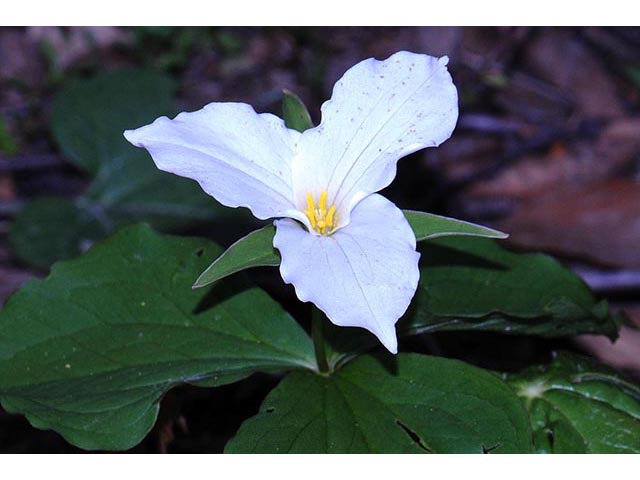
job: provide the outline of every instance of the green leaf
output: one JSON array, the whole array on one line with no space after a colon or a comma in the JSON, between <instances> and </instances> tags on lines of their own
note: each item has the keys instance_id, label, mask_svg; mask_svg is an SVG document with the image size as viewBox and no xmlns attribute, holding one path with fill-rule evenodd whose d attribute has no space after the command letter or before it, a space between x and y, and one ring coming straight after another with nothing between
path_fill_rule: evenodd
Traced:
<instances>
[{"instance_id":1,"label":"green leaf","mask_svg":"<svg viewBox=\"0 0 640 480\"><path fill-rule=\"evenodd\" d=\"M280 263L280 257L276 249L272 247L272 242L275 231L274 225L269 225L252 232L246 236L240 239L232 245L209 266L198 278L192 288L199 288L213 283L227 276L245 269L260 266L278 266ZM271 248L264 248L267 244Z\"/></svg>"},{"instance_id":2,"label":"green leaf","mask_svg":"<svg viewBox=\"0 0 640 480\"><path fill-rule=\"evenodd\" d=\"M66 158L94 179L81 197L73 200L74 207L66 205L65 210L73 212L64 223L66 232L47 217L59 202L46 206L43 199L28 207L24 214L28 219L19 216L12 228L13 248L21 260L39 267L47 267L56 260L70 258L76 255L84 237L103 231L101 238L122 226L143 220L161 230L172 230L197 221L211 221L227 211L200 189L196 182L158 170L147 153L129 144L123 136L123 131L149 123L159 116L173 113L172 98L173 86L168 77L136 69L101 74L93 78L70 81L54 99L51 125L55 140ZM46 250L51 241L60 245L68 245L68 249ZM92 228L88 233L82 228L89 224L100 225L99 229ZM38 224L31 229L29 222ZM70 233L78 232L74 239ZM65 238L58 240L60 234Z\"/></svg>"},{"instance_id":3,"label":"green leaf","mask_svg":"<svg viewBox=\"0 0 640 480\"><path fill-rule=\"evenodd\" d=\"M123 137L123 131L128 128L136 128L152 121L159 116L173 113L174 108L172 100L174 87L172 81L168 77L148 71L138 70L124 70L103 73L90 79L77 79L69 81L56 96L53 102L51 126L54 137L59 147L69 161L89 173L96 175L116 159L129 156L138 150L129 145Z\"/></svg>"},{"instance_id":4,"label":"green leaf","mask_svg":"<svg viewBox=\"0 0 640 480\"><path fill-rule=\"evenodd\" d=\"M308 336L280 306L261 290L241 282L228 282L211 290L191 290L193 278L220 253L220 247L206 240L159 235L146 226L135 226L123 230L94 247L79 259L57 263L47 279L29 282L10 298L0 313L0 400L7 411L23 413L35 427L57 430L71 443L86 449L126 449L138 443L151 428L156 418L160 399L167 390L183 382L214 385L237 380L257 371L273 371L315 367L313 348Z\"/></svg>"},{"instance_id":5,"label":"green leaf","mask_svg":"<svg viewBox=\"0 0 640 480\"><path fill-rule=\"evenodd\" d=\"M10 230L9 239L16 257L23 259L29 259L29 264L43 269L48 268L55 259L77 256L84 251L96 241L102 238L110 232L112 226L101 223L98 216L93 215L70 200L54 198L41 198L28 203L24 209L20 212Z\"/></svg>"},{"instance_id":6,"label":"green leaf","mask_svg":"<svg viewBox=\"0 0 640 480\"><path fill-rule=\"evenodd\" d=\"M436 215L424 212L416 211L404 210L405 215L416 236L417 241L425 240L439 237L460 235L467 236L474 236L503 239L508 237L508 234L479 225L456 219Z\"/></svg>"},{"instance_id":7,"label":"green leaf","mask_svg":"<svg viewBox=\"0 0 640 480\"><path fill-rule=\"evenodd\" d=\"M520 374L511 374L506 377L522 398L531 417L535 450L540 453L640 453L640 387L624 380L613 370L595 364L592 360L562 352L549 365L534 367Z\"/></svg>"},{"instance_id":8,"label":"green leaf","mask_svg":"<svg viewBox=\"0 0 640 480\"><path fill-rule=\"evenodd\" d=\"M283 97L282 106L285 125L289 128L302 132L313 127L313 123L306 107L300 98L292 92L288 90L283 90Z\"/></svg>"},{"instance_id":9,"label":"green leaf","mask_svg":"<svg viewBox=\"0 0 640 480\"><path fill-rule=\"evenodd\" d=\"M267 397L256 416L246 421L226 448L229 453L442 453L529 453L531 449L531 433L525 410L515 394L498 376L455 360L412 354L401 354L384 364L376 357L361 357L328 377L308 372L295 372L286 377Z\"/></svg>"},{"instance_id":10,"label":"green leaf","mask_svg":"<svg viewBox=\"0 0 640 480\"><path fill-rule=\"evenodd\" d=\"M597 302L589 288L579 277L563 267L551 257L541 254L519 254L508 251L491 240L477 238L449 237L429 241L421 245L421 272L418 290L409 313L399 326L399 330L413 333L440 330L466 329L499 331L507 333L531 334L554 337L582 333L600 333L616 338L620 320L610 314L605 302Z\"/></svg>"},{"instance_id":11,"label":"green leaf","mask_svg":"<svg viewBox=\"0 0 640 480\"><path fill-rule=\"evenodd\" d=\"M227 251L203 272L194 284L194 288L205 286L232 274L245 269L261 266L279 266L281 257L273 247L273 237L275 233L275 228L272 224L248 235L234 243ZM504 238L508 235L501 232L467 222L421 212L404 210L404 213L415 233L418 241L436 237L460 235L469 236L479 236L497 238Z\"/></svg>"}]
</instances>

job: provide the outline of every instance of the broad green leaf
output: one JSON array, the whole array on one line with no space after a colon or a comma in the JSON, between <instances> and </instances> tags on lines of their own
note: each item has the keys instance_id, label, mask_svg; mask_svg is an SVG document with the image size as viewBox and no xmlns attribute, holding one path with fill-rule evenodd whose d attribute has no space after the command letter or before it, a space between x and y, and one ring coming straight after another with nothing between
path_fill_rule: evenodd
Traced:
<instances>
[{"instance_id":1,"label":"broad green leaf","mask_svg":"<svg viewBox=\"0 0 640 480\"><path fill-rule=\"evenodd\" d=\"M521 397L530 414L535 450L540 453L640 453L640 387L624 380L616 372L596 364L592 360L561 352L551 364L532 368L520 374L511 374L506 377Z\"/></svg>"},{"instance_id":2,"label":"broad green leaf","mask_svg":"<svg viewBox=\"0 0 640 480\"><path fill-rule=\"evenodd\" d=\"M139 150L129 146L122 134L125 129L138 127L150 122L159 116L172 114L174 110L172 99L174 87L169 77L142 70L124 70L113 72L107 72L90 79L77 79L67 82L54 99L51 120L51 128L57 144L68 160L89 173L96 175L102 170L109 167L110 162L128 156Z\"/></svg>"},{"instance_id":3,"label":"broad green leaf","mask_svg":"<svg viewBox=\"0 0 640 480\"><path fill-rule=\"evenodd\" d=\"M196 221L209 221L227 212L209 196L205 194L195 182L158 170L149 156L144 150L133 147L123 138L123 131L150 123L159 116L173 114L172 98L173 90L171 81L162 75L138 70L127 70L100 74L94 78L70 81L54 99L51 126L55 139L64 156L94 179L81 197L73 200L74 207L66 205L65 210L75 210L65 222L66 232L47 218L57 203L46 206L43 199L28 207L23 214L29 216L28 221L19 215L12 229L13 246L16 253L23 261L39 267L47 267L56 260L70 258L76 255L86 236L95 236L97 229L83 230L87 224L99 224L103 232L100 238L115 231L121 226L144 220L156 228L167 230L175 229ZM46 251L50 241L69 248ZM36 223L35 228L27 228L29 223ZM63 234L64 240L56 239Z\"/></svg>"},{"instance_id":4,"label":"broad green leaf","mask_svg":"<svg viewBox=\"0 0 640 480\"><path fill-rule=\"evenodd\" d=\"M237 241L219 258L202 273L195 283L194 287L206 286L227 276L245 269L261 266L278 266L280 262L279 254L273 247L273 237L275 233L275 227L271 225L256 231ZM404 210L404 213L415 233L418 241L443 236L479 236L497 238L505 238L506 234L489 228L462 221L421 212Z\"/></svg>"},{"instance_id":5,"label":"broad green leaf","mask_svg":"<svg viewBox=\"0 0 640 480\"><path fill-rule=\"evenodd\" d=\"M568 336L583 333L604 334L616 338L621 318L610 313L606 303L597 301L586 284L581 279L548 256L540 254L519 254L508 251L491 240L468 237L448 237L421 242L420 280L416 294L409 309L397 326L398 336L449 330L481 330L552 337ZM329 329L331 351L330 364L336 367L357 353L379 345L375 337L361 329L335 330Z\"/></svg>"},{"instance_id":6,"label":"broad green leaf","mask_svg":"<svg viewBox=\"0 0 640 480\"><path fill-rule=\"evenodd\" d=\"M421 275L418 290L408 314L400 326L399 330L418 332L441 330L466 329L487 330L548 336L573 335L579 333L602 333L615 339L620 321L609 313L606 303L597 302L589 288L579 277L563 267L551 257L541 254L519 254L508 251L491 240L479 238L448 237L425 242L421 247Z\"/></svg>"},{"instance_id":7,"label":"broad green leaf","mask_svg":"<svg viewBox=\"0 0 640 480\"><path fill-rule=\"evenodd\" d=\"M300 98L294 93L288 90L283 90L283 97L282 106L285 125L289 128L302 132L313 127L313 123L306 107Z\"/></svg>"},{"instance_id":8,"label":"broad green leaf","mask_svg":"<svg viewBox=\"0 0 640 480\"><path fill-rule=\"evenodd\" d=\"M474 236L503 239L508 237L508 234L479 225L464 221L432 214L424 212L405 210L404 213L416 236L417 241L425 240L439 237L460 235L467 236Z\"/></svg>"},{"instance_id":9,"label":"broad green leaf","mask_svg":"<svg viewBox=\"0 0 640 480\"><path fill-rule=\"evenodd\" d=\"M272 245L273 238L275 229L273 225L269 225L252 232L239 240L232 245L209 266L198 278L192 287L196 288L203 287L227 276L245 269L260 266L278 266L280 263L280 257L277 251ZM267 244L270 248L264 248Z\"/></svg>"},{"instance_id":10,"label":"broad green leaf","mask_svg":"<svg viewBox=\"0 0 640 480\"><path fill-rule=\"evenodd\" d=\"M72 257L78 255L96 241L102 238L109 233L112 227L100 222L100 217L96 217L83 208L77 206L73 201L60 198L40 198L29 203L16 219L10 231L9 239L16 256L22 259L28 259L30 264L43 269L48 267L55 259Z\"/></svg>"},{"instance_id":11,"label":"broad green leaf","mask_svg":"<svg viewBox=\"0 0 640 480\"><path fill-rule=\"evenodd\" d=\"M159 401L166 391L180 383L215 385L237 380L257 371L273 371L315 367L312 344L308 336L283 309L260 289L238 282L228 282L211 290L191 290L193 279L220 252L220 248L207 240L162 236L144 225L127 228L92 248L87 254L75 260L57 263L46 280L29 282L10 298L0 313L0 400L7 411L24 414L35 427L59 431L70 443L88 449L126 449L138 443L152 427L157 415Z\"/></svg>"},{"instance_id":12,"label":"broad green leaf","mask_svg":"<svg viewBox=\"0 0 640 480\"><path fill-rule=\"evenodd\" d=\"M308 372L295 372L286 377L266 398L257 415L243 423L236 437L226 446L229 453L481 453L527 453L531 451L531 433L526 412L514 392L498 376L455 360L412 354L400 354L384 364L379 358L364 356L328 377Z\"/></svg>"}]
</instances>

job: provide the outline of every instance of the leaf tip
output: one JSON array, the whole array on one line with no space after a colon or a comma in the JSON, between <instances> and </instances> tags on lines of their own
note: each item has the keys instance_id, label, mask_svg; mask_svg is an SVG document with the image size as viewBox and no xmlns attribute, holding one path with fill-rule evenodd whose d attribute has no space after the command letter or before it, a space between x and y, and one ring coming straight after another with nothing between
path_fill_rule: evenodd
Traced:
<instances>
[{"instance_id":1,"label":"leaf tip","mask_svg":"<svg viewBox=\"0 0 640 480\"><path fill-rule=\"evenodd\" d=\"M209 282L205 280L202 280L200 276L194 283L191 288L193 289L191 290L195 290L206 286L214 282Z\"/></svg>"}]
</instances>

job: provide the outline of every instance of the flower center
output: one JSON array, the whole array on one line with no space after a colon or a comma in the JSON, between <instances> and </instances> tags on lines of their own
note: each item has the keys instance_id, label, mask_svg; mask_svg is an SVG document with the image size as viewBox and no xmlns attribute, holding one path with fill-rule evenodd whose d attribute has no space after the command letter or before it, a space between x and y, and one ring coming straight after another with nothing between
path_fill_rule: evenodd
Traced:
<instances>
[{"instance_id":1,"label":"flower center","mask_svg":"<svg viewBox=\"0 0 640 480\"><path fill-rule=\"evenodd\" d=\"M304 212L310 222L313 229L321 235L329 235L333 233L337 225L336 208L334 204L327 210L327 191L325 190L321 193L317 207L311 193L306 193L307 208Z\"/></svg>"}]
</instances>

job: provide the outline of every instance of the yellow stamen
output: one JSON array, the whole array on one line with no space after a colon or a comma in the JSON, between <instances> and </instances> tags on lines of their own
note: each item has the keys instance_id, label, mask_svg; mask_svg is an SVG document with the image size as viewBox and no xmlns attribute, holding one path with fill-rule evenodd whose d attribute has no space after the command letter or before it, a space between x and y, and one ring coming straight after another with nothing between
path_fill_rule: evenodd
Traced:
<instances>
[{"instance_id":1,"label":"yellow stamen","mask_svg":"<svg viewBox=\"0 0 640 480\"><path fill-rule=\"evenodd\" d=\"M312 194L307 192L306 197L307 208L304 212L310 222L311 226L314 230L322 235L329 235L333 233L337 225L336 210L336 206L332 205L327 211L327 191L323 190L320 195L317 208Z\"/></svg>"},{"instance_id":2,"label":"yellow stamen","mask_svg":"<svg viewBox=\"0 0 640 480\"><path fill-rule=\"evenodd\" d=\"M336 206L334 204L329 210L326 216L326 221L327 225L329 225L333 226L334 224L334 219L336 210Z\"/></svg>"},{"instance_id":3,"label":"yellow stamen","mask_svg":"<svg viewBox=\"0 0 640 480\"><path fill-rule=\"evenodd\" d=\"M313 212L315 209L315 205L313 197L311 193L307 193L306 195L307 207L307 211Z\"/></svg>"},{"instance_id":4,"label":"yellow stamen","mask_svg":"<svg viewBox=\"0 0 640 480\"><path fill-rule=\"evenodd\" d=\"M305 214L309 219L313 228L316 229L315 207L315 203L313 197L311 193L307 193L306 196L307 206L307 210L305 210Z\"/></svg>"},{"instance_id":5,"label":"yellow stamen","mask_svg":"<svg viewBox=\"0 0 640 480\"><path fill-rule=\"evenodd\" d=\"M325 190L320 194L319 207L320 211L325 211L326 213L327 207L327 191Z\"/></svg>"}]
</instances>

